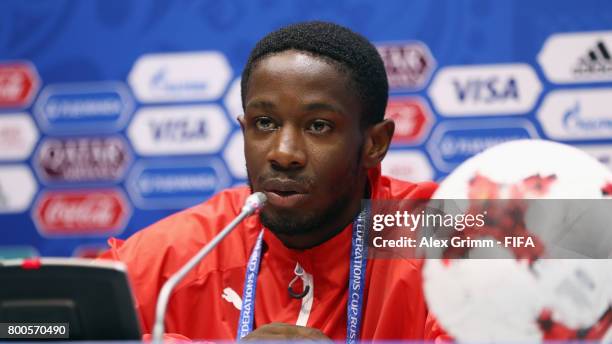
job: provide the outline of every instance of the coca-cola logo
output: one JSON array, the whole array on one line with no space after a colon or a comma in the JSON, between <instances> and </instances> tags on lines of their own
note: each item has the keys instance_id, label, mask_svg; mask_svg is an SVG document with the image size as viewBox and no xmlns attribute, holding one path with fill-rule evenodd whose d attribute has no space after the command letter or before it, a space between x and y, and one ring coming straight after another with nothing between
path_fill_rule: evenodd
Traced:
<instances>
[{"instance_id":1,"label":"coca-cola logo","mask_svg":"<svg viewBox=\"0 0 612 344\"><path fill-rule=\"evenodd\" d=\"M28 105L33 97L38 88L39 81L37 73L33 65L25 62L14 62L12 63L0 64L0 108L24 107Z\"/></svg>"},{"instance_id":2,"label":"coca-cola logo","mask_svg":"<svg viewBox=\"0 0 612 344\"><path fill-rule=\"evenodd\" d=\"M70 182L89 181L111 181L119 179L123 175L130 160L130 156L126 143L118 137L88 137L84 138L48 139L42 143L37 155L38 169L43 180L51 182L59 182L66 181Z\"/></svg>"},{"instance_id":3,"label":"coca-cola logo","mask_svg":"<svg viewBox=\"0 0 612 344\"><path fill-rule=\"evenodd\" d=\"M129 210L124 196L118 190L81 190L77 191L58 191L46 192L40 197L33 211L35 223L42 235L102 235L113 234L121 229L129 215Z\"/></svg>"}]
</instances>

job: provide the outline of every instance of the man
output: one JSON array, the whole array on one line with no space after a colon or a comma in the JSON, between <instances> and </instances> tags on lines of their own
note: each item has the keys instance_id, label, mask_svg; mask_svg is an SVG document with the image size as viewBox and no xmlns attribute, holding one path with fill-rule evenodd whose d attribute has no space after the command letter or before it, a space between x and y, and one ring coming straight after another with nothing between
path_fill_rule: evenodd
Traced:
<instances>
[{"instance_id":1,"label":"man","mask_svg":"<svg viewBox=\"0 0 612 344\"><path fill-rule=\"evenodd\" d=\"M363 37L335 24L311 22L288 26L265 37L254 47L242 76L242 96L244 115L238 118L244 135L246 162L250 186L226 190L202 204L169 217L136 234L124 243L110 239L111 250L103 256L126 262L145 333L152 330L157 295L163 283L219 231L237 215L250 192L264 191L269 201L258 215L248 218L176 287L171 297L166 318L166 331L193 338L216 339L235 339L255 328L247 338L315 338L378 340L387 339L433 339L441 333L427 311L421 287L420 262L410 260L373 260L354 263L351 257L362 253L354 248L356 221L363 198L384 199L429 198L435 187L433 183L413 184L380 176L380 164L388 149L394 130L394 122L384 119L388 88L384 66L375 48ZM244 294L247 266L255 273L255 281ZM241 309L255 317L253 322L241 315ZM348 271L366 272L362 278ZM364 290L361 298L351 290ZM255 300L247 304L243 294Z\"/></svg>"}]
</instances>

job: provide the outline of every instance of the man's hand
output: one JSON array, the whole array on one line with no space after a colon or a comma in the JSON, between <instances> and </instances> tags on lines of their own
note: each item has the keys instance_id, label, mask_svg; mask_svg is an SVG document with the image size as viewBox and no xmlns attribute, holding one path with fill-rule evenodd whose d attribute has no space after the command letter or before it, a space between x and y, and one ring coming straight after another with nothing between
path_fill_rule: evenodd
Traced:
<instances>
[{"instance_id":1,"label":"man's hand","mask_svg":"<svg viewBox=\"0 0 612 344\"><path fill-rule=\"evenodd\" d=\"M318 329L281 323L270 323L258 328L243 338L244 341L281 340L304 340L321 341L332 342L331 339L326 336Z\"/></svg>"}]
</instances>

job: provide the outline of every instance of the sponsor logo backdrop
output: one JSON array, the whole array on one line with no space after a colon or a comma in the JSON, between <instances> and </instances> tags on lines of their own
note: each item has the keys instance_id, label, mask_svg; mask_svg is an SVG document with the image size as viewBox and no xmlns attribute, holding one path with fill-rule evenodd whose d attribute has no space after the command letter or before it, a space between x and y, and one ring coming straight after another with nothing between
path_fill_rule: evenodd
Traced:
<instances>
[{"instance_id":1,"label":"sponsor logo backdrop","mask_svg":"<svg viewBox=\"0 0 612 344\"><path fill-rule=\"evenodd\" d=\"M288 23L313 19L331 20L352 28L374 41L384 61L391 88L387 116L397 123L392 149L383 165L383 172L409 181L441 180L464 160L497 143L524 138L546 138L575 145L612 169L612 2L592 0L501 1L460 0L436 1L345 1L341 2L281 1L80 1L58 0L52 2L4 1L0 4L0 213L0 258L33 255L94 257L101 251L109 235L124 238L169 214L204 201L222 189L245 183L243 140L236 117L241 114L240 75L252 45L266 33Z\"/></svg>"}]
</instances>

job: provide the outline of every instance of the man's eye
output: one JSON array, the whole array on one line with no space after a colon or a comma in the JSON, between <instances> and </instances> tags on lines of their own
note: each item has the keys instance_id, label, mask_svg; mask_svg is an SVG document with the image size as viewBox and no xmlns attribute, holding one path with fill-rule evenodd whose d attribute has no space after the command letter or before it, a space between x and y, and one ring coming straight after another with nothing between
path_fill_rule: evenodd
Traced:
<instances>
[{"instance_id":1,"label":"man's eye","mask_svg":"<svg viewBox=\"0 0 612 344\"><path fill-rule=\"evenodd\" d=\"M331 124L326 121L320 120L316 120L311 123L308 129L310 131L319 134L328 132L332 130L332 128Z\"/></svg>"},{"instance_id":2,"label":"man's eye","mask_svg":"<svg viewBox=\"0 0 612 344\"><path fill-rule=\"evenodd\" d=\"M255 120L255 125L258 130L263 130L265 131L272 130L276 129L276 126L274 122L271 118L267 117L260 117Z\"/></svg>"}]
</instances>

